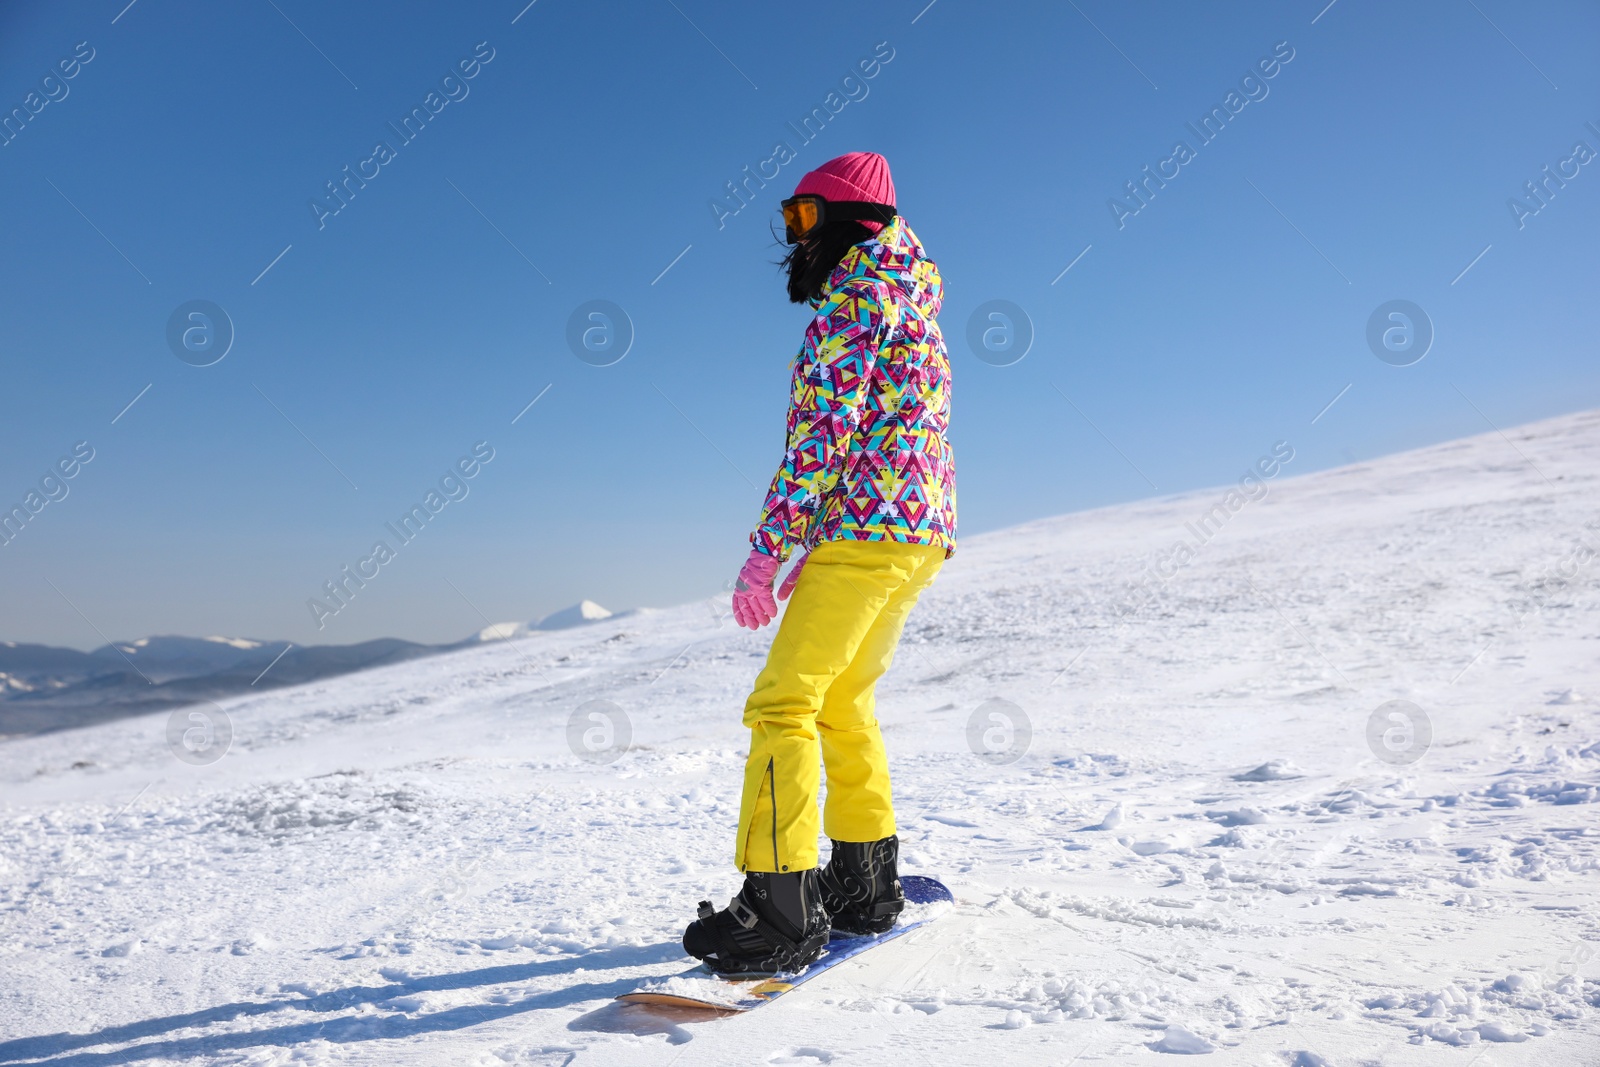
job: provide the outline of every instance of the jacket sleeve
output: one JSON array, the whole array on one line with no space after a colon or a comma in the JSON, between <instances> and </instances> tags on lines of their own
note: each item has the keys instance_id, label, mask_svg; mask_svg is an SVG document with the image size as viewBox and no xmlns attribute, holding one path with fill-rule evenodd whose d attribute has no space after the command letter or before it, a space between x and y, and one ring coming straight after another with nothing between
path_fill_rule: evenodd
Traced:
<instances>
[{"instance_id":1,"label":"jacket sleeve","mask_svg":"<svg viewBox=\"0 0 1600 1067\"><path fill-rule=\"evenodd\" d=\"M827 294L808 330L793 372L784 459L772 482L751 541L756 549L785 561L795 548L805 545L821 503L843 473L852 435L860 423L875 361L889 331L891 311L880 283L855 278Z\"/></svg>"}]
</instances>

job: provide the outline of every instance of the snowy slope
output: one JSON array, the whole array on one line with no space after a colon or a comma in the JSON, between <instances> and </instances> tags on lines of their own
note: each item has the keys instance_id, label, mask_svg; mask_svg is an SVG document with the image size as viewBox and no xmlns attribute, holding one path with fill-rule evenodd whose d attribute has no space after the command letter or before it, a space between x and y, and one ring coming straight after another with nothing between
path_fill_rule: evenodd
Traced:
<instances>
[{"instance_id":1,"label":"snowy slope","mask_svg":"<svg viewBox=\"0 0 1600 1067\"><path fill-rule=\"evenodd\" d=\"M233 747L211 764L182 763L168 747L164 714L0 745L0 1063L712 1064L791 1063L1160 1063L1183 1051L1244 1064L1593 1064L1600 1061L1600 818L1599 411L1307 476L1270 478L1266 497L1228 509L1225 488L1037 522L967 540L914 617L879 704L893 758L906 869L944 877L959 905L940 921L749 1016L711 1021L610 1004L638 980L683 968L677 937L699 898L726 899L743 738L738 711L771 636L733 628L724 599L647 612L227 702ZM1382 712L1369 745L1372 714L1393 699L1414 703L1432 726L1427 749ZM1217 532L1198 541L1188 527L1210 513Z\"/></svg>"}]
</instances>

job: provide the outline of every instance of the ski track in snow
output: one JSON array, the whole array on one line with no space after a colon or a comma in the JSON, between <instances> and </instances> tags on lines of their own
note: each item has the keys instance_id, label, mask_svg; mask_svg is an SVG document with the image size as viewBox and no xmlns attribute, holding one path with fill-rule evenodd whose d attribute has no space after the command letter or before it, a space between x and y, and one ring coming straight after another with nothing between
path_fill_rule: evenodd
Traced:
<instances>
[{"instance_id":1,"label":"ski track in snow","mask_svg":"<svg viewBox=\"0 0 1600 1067\"><path fill-rule=\"evenodd\" d=\"M1600 1063L1600 900L1600 562L1574 552L1600 543L1600 411L1464 441L1271 484L1169 581L1143 584L1146 567L1223 495L1219 489L1056 518L969 539L914 615L879 704L894 767L905 870L940 876L959 901L942 919L745 1017L719 1019L612 1004L615 994L685 969L677 937L702 897L721 903L737 887L730 861L745 738L738 713L773 633L736 630L723 599L654 611L229 702L234 748L210 767L179 763L164 745L165 714L0 745L0 1064L684 1064L948 1062L1165 1063L1178 1054L1265 1065ZM1379 761L1366 745L1367 717L1389 699L1413 700L1432 720L1432 748L1410 766ZM1024 708L1033 737L1016 762L995 766L968 750L968 717L994 696ZM580 759L568 749L568 716L593 699L613 701L630 719L633 746L611 764Z\"/></svg>"}]
</instances>

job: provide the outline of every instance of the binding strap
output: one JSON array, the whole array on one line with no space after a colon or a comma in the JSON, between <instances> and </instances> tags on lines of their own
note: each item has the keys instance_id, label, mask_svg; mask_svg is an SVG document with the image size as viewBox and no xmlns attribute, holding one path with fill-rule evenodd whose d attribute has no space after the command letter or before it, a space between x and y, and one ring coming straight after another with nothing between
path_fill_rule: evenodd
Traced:
<instances>
[{"instance_id":1,"label":"binding strap","mask_svg":"<svg viewBox=\"0 0 1600 1067\"><path fill-rule=\"evenodd\" d=\"M742 896L735 896L730 902L728 909L731 916L743 927L760 935L776 948L788 959L798 958L801 954L801 949L798 943L781 932L770 922L762 917L743 900Z\"/></svg>"}]
</instances>

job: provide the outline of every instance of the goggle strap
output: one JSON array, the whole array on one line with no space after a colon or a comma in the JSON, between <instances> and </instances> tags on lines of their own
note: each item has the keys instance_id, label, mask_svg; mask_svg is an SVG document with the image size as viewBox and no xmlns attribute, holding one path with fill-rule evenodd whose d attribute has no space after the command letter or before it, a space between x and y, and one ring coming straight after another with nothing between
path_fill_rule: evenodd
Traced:
<instances>
[{"instance_id":1,"label":"goggle strap","mask_svg":"<svg viewBox=\"0 0 1600 1067\"><path fill-rule=\"evenodd\" d=\"M825 217L829 220L872 221L886 224L896 218L896 206L859 201L825 201Z\"/></svg>"}]
</instances>

